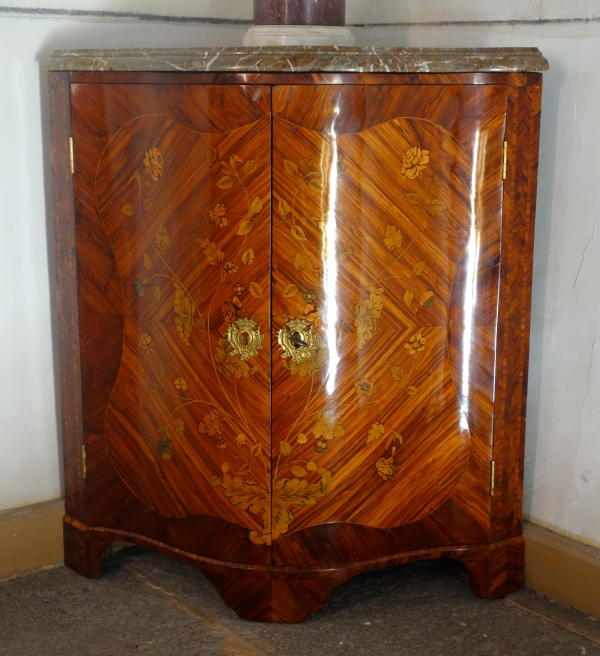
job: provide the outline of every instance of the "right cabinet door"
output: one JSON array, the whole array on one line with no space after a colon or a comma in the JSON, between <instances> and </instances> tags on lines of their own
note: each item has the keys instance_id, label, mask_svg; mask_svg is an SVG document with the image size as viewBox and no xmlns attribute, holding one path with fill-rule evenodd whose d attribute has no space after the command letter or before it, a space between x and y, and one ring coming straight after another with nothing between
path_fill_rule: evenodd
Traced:
<instances>
[{"instance_id":1,"label":"right cabinet door","mask_svg":"<svg viewBox=\"0 0 600 656\"><path fill-rule=\"evenodd\" d=\"M489 531L494 375L502 198L502 161L506 108L506 87L499 85L468 85L275 86L273 96L273 268L272 539L325 523L344 523L390 529L410 524L452 540L486 541Z\"/></svg>"}]
</instances>

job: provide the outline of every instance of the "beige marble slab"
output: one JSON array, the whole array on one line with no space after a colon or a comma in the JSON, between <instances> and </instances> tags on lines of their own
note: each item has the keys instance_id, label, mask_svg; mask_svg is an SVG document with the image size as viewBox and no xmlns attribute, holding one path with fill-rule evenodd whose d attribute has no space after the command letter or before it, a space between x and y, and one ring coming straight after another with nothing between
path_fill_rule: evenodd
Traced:
<instances>
[{"instance_id":1,"label":"beige marble slab","mask_svg":"<svg viewBox=\"0 0 600 656\"><path fill-rule=\"evenodd\" d=\"M174 49L133 49L56 51L45 63L46 70L63 71L158 71L215 72L345 72L368 73L447 73L470 72L532 72L548 70L548 62L537 48L462 48L458 49L290 46L286 47L242 47Z\"/></svg>"}]
</instances>

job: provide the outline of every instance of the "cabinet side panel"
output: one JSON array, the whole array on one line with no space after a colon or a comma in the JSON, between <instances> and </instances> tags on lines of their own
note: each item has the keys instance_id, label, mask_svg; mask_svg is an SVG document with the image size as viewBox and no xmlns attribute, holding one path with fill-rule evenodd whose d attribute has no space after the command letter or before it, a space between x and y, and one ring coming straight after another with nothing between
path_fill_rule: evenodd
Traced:
<instances>
[{"instance_id":1,"label":"cabinet side panel","mask_svg":"<svg viewBox=\"0 0 600 656\"><path fill-rule=\"evenodd\" d=\"M60 336L60 362L62 429L64 444L64 468L66 499L66 512L72 517L82 519L84 503L84 482L82 469L81 450L83 444L79 323L76 264L74 202L69 147L70 125L70 106L69 73L50 73L49 74L49 90L51 137L51 156L55 226L56 262L56 297Z\"/></svg>"},{"instance_id":2,"label":"cabinet side panel","mask_svg":"<svg viewBox=\"0 0 600 656\"><path fill-rule=\"evenodd\" d=\"M529 86L509 86L507 126L508 155L504 197L500 304L499 315L495 426L494 431L495 492L492 501L492 541L501 540L521 535L523 473L528 363L529 355L533 253L541 104L541 76L529 76Z\"/></svg>"}]
</instances>

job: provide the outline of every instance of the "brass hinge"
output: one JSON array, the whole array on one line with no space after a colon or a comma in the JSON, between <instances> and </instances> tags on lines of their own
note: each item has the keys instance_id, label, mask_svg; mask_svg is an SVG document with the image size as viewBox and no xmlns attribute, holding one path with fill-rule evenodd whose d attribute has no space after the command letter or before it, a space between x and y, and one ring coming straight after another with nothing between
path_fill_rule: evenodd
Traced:
<instances>
[{"instance_id":1,"label":"brass hinge","mask_svg":"<svg viewBox=\"0 0 600 656\"><path fill-rule=\"evenodd\" d=\"M492 497L494 496L495 488L495 462L493 459L491 462L490 483L490 496Z\"/></svg>"},{"instance_id":2,"label":"brass hinge","mask_svg":"<svg viewBox=\"0 0 600 656\"><path fill-rule=\"evenodd\" d=\"M504 141L503 148L503 156L502 175L502 179L505 180L507 176L507 170L508 148L508 141Z\"/></svg>"},{"instance_id":3,"label":"brass hinge","mask_svg":"<svg viewBox=\"0 0 600 656\"><path fill-rule=\"evenodd\" d=\"M71 174L74 174L75 170L74 161L74 146L73 137L69 137L69 148L70 162L70 166Z\"/></svg>"},{"instance_id":4,"label":"brass hinge","mask_svg":"<svg viewBox=\"0 0 600 656\"><path fill-rule=\"evenodd\" d=\"M83 479L86 479L87 475L87 470L86 457L87 459L86 451L86 447L84 444L81 449L82 461L82 473Z\"/></svg>"}]
</instances>

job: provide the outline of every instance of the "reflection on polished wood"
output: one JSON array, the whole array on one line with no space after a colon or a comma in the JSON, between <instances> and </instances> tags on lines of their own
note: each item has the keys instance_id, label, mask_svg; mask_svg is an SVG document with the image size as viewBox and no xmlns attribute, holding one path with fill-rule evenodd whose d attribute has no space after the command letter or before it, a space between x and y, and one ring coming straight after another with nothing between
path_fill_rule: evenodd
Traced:
<instances>
[{"instance_id":1,"label":"reflection on polished wood","mask_svg":"<svg viewBox=\"0 0 600 656\"><path fill-rule=\"evenodd\" d=\"M61 309L63 409L67 483L66 564L88 576L98 576L104 550L112 540L126 540L169 553L206 571L228 605L250 620L299 621L319 608L333 588L361 571L420 559L450 557L465 561L475 593L487 599L517 588L522 582L521 500L525 395L541 78L533 74L494 75L482 85L477 75L393 76L393 85L376 76L348 75L346 85L313 76L255 75L251 84L232 84L232 75L184 75L128 73L115 84L109 73L86 74L51 73L53 160L57 225L58 298ZM74 178L63 172L72 133L77 163ZM79 453L86 444L88 477L83 481ZM490 461L496 461L495 495L490 497ZM507 180L502 179L504 140L508 143Z\"/></svg>"}]
</instances>

